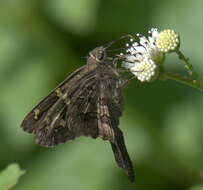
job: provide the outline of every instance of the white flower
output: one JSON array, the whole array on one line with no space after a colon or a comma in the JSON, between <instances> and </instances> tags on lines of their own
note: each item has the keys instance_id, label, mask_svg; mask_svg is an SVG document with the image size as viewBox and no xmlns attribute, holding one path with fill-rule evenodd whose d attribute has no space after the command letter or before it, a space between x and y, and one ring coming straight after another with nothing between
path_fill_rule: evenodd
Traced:
<instances>
[{"instance_id":1,"label":"white flower","mask_svg":"<svg viewBox=\"0 0 203 190\"><path fill-rule=\"evenodd\" d=\"M158 75L159 69L160 64L163 62L164 54L164 53L175 50L179 45L179 40L178 36L174 31L170 30L165 30L159 33L157 28L152 28L149 32L150 36L147 38L138 34L137 35L139 39L139 44L138 42L134 42L134 39L130 39L131 44L130 46L127 42L126 46L128 47L126 51L126 54L123 54L125 60L123 63L123 67L124 67L130 70L141 82L150 81L154 80Z\"/></svg>"},{"instance_id":2,"label":"white flower","mask_svg":"<svg viewBox=\"0 0 203 190\"><path fill-rule=\"evenodd\" d=\"M154 76L156 71L156 67L157 67L152 60L144 60L140 63L136 63L136 65L130 69L131 71L137 78L139 80L142 82L149 81L151 81Z\"/></svg>"}]
</instances>

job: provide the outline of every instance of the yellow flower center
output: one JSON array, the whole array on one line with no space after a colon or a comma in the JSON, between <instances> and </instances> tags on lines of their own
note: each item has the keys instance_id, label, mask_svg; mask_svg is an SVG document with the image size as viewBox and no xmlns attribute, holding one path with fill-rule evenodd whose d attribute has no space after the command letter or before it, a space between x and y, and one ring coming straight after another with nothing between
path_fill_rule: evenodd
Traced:
<instances>
[{"instance_id":1,"label":"yellow flower center","mask_svg":"<svg viewBox=\"0 0 203 190\"><path fill-rule=\"evenodd\" d=\"M169 52L174 51L178 48L180 43L179 36L174 30L166 29L168 30L162 30L164 31L160 32L156 40L156 45L159 50L160 51L165 53Z\"/></svg>"}]
</instances>

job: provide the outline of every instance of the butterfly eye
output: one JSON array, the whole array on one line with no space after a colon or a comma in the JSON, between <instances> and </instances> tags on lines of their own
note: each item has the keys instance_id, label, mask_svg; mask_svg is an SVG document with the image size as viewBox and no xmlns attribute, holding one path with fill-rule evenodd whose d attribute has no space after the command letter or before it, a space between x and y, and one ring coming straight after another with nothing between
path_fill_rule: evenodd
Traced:
<instances>
[{"instance_id":1,"label":"butterfly eye","mask_svg":"<svg viewBox=\"0 0 203 190\"><path fill-rule=\"evenodd\" d=\"M98 53L97 58L99 60L104 60L102 59L106 56L105 55L104 51L100 50Z\"/></svg>"}]
</instances>

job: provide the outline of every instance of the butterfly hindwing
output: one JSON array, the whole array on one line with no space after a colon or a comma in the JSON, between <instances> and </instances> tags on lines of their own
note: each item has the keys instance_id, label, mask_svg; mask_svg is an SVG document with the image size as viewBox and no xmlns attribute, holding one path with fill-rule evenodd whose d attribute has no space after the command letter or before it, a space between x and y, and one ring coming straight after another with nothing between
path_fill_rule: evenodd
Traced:
<instances>
[{"instance_id":1,"label":"butterfly hindwing","mask_svg":"<svg viewBox=\"0 0 203 190\"><path fill-rule=\"evenodd\" d=\"M126 148L122 131L118 128L119 122L119 117L121 116L123 108L123 104L120 80L118 76L116 76L106 79L100 80L99 87L99 98L97 102L98 125L99 137L100 137L104 140L109 140L114 154L115 159L119 167L123 168L130 180L130 181L134 181L134 172L132 164ZM109 76L112 76L113 72L112 74Z\"/></svg>"}]
</instances>

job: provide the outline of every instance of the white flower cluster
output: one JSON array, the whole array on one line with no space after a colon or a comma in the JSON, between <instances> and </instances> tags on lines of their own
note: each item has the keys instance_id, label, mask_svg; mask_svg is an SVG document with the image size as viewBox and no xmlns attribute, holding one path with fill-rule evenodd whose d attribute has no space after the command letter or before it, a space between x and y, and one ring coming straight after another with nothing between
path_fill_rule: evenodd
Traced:
<instances>
[{"instance_id":1,"label":"white flower cluster","mask_svg":"<svg viewBox=\"0 0 203 190\"><path fill-rule=\"evenodd\" d=\"M136 34L139 39L139 44L138 42L134 42L134 39L130 39L131 44L130 46L127 42L126 46L128 47L126 51L126 54L122 54L123 57L124 55L123 67L124 67L130 70L137 78L139 80L142 82L148 82L154 80L158 74L159 70L159 66L162 62L164 57L164 53L171 51L174 51L179 45L179 39L177 34L172 30L165 30L159 33L157 28L153 28L149 31L149 35L147 39L145 36L141 36L140 34Z\"/></svg>"},{"instance_id":2,"label":"white flower cluster","mask_svg":"<svg viewBox=\"0 0 203 190\"><path fill-rule=\"evenodd\" d=\"M148 32L152 35L147 38L138 34L137 35L139 38L139 43L135 42L132 41L135 41L132 39L129 41L134 42L129 46L129 44L125 44L128 48L126 51L125 60L123 63L123 67L130 69L130 70L137 78L139 81L144 82L152 81L158 71L156 61L162 57L163 57L163 53L161 53L155 44L156 39L159 34L157 29L153 28Z\"/></svg>"},{"instance_id":3,"label":"white flower cluster","mask_svg":"<svg viewBox=\"0 0 203 190\"><path fill-rule=\"evenodd\" d=\"M125 68L129 68L130 70L137 78L139 80L142 82L148 81L152 81L151 80L155 74L156 68L157 67L155 63L151 60L144 60L141 62L137 62L132 64L132 63L127 62L123 63L125 64Z\"/></svg>"}]
</instances>

